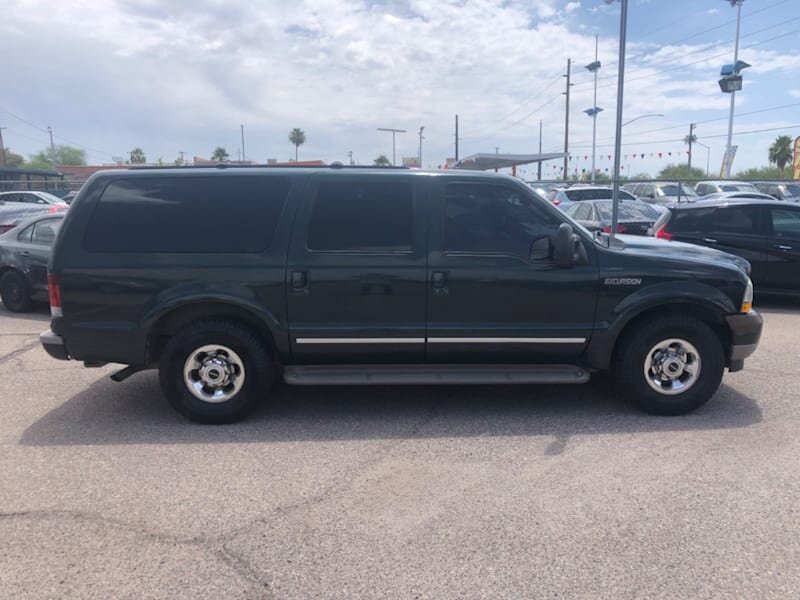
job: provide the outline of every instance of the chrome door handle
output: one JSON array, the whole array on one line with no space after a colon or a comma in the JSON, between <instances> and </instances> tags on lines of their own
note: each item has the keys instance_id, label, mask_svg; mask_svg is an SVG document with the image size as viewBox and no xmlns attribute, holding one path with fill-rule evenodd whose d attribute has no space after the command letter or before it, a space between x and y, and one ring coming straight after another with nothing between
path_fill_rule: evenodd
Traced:
<instances>
[{"instance_id":1,"label":"chrome door handle","mask_svg":"<svg viewBox=\"0 0 800 600\"><path fill-rule=\"evenodd\" d=\"M792 246L777 244L773 246L773 248L785 251L789 251L793 249L793 247Z\"/></svg>"},{"instance_id":2,"label":"chrome door handle","mask_svg":"<svg viewBox=\"0 0 800 600\"><path fill-rule=\"evenodd\" d=\"M703 239L702 237L702 241L709 243L717 243L717 240L713 238L704 237Z\"/></svg>"}]
</instances>

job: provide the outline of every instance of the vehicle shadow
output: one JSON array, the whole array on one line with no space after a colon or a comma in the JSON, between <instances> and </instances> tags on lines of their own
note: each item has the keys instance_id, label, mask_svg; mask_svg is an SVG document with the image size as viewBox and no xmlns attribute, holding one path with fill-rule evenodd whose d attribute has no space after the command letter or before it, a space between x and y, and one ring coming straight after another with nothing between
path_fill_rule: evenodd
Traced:
<instances>
[{"instance_id":1,"label":"vehicle shadow","mask_svg":"<svg viewBox=\"0 0 800 600\"><path fill-rule=\"evenodd\" d=\"M10 312L0 301L0 316L4 319L10 319L34 321L49 322L51 318L49 303L35 302L31 311L29 312L20 313Z\"/></svg>"},{"instance_id":2,"label":"vehicle shadow","mask_svg":"<svg viewBox=\"0 0 800 600\"><path fill-rule=\"evenodd\" d=\"M800 313L800 301L798 298L779 296L756 296L754 306L756 310L767 314L771 313L780 314L796 314Z\"/></svg>"},{"instance_id":3,"label":"vehicle shadow","mask_svg":"<svg viewBox=\"0 0 800 600\"><path fill-rule=\"evenodd\" d=\"M692 414L673 418L647 416L627 406L616 396L610 383L602 377L584 386L473 386L307 387L276 386L269 405L243 422L224 426L206 426L190 423L172 410L161 394L155 371L140 373L120 385L103 378L39 419L25 430L19 443L31 446L270 442L434 438L493 436L556 436L547 453L560 454L571 435L743 428L761 421L762 413L757 402L724 384L708 404Z\"/></svg>"}]
</instances>

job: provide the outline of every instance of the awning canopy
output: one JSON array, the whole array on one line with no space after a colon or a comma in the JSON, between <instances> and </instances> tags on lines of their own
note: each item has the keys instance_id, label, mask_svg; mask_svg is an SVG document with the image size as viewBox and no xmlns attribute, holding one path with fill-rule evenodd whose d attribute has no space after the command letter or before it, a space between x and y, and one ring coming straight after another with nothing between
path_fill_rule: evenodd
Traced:
<instances>
[{"instance_id":1,"label":"awning canopy","mask_svg":"<svg viewBox=\"0 0 800 600\"><path fill-rule=\"evenodd\" d=\"M525 154L477 153L462 159L453 165L453 169L478 170L486 170L508 168L512 168L523 165L557 159L563 159L566 153Z\"/></svg>"}]
</instances>

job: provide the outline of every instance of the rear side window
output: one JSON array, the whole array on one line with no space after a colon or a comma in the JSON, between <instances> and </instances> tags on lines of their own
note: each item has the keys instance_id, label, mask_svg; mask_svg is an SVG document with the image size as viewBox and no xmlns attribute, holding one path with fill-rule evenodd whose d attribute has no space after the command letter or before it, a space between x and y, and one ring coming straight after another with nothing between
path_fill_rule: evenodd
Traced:
<instances>
[{"instance_id":1,"label":"rear side window","mask_svg":"<svg viewBox=\"0 0 800 600\"><path fill-rule=\"evenodd\" d=\"M700 232L706 230L708 220L714 209L684 210L680 210L674 209L668 225L668 231L677 233L690 232Z\"/></svg>"},{"instance_id":2,"label":"rear side window","mask_svg":"<svg viewBox=\"0 0 800 600\"><path fill-rule=\"evenodd\" d=\"M771 209L773 231L775 236L782 237L800 238L800 211L790 209L776 208Z\"/></svg>"},{"instance_id":3,"label":"rear side window","mask_svg":"<svg viewBox=\"0 0 800 600\"><path fill-rule=\"evenodd\" d=\"M192 177L138 177L113 181L107 186L93 212L84 241L85 249L91 252L200 253L253 253L263 251L269 247L290 187L288 176L225 176Z\"/></svg>"},{"instance_id":4,"label":"rear side window","mask_svg":"<svg viewBox=\"0 0 800 600\"><path fill-rule=\"evenodd\" d=\"M758 208L750 206L730 206L715 210L711 218L711 231L723 233L749 234L753 234L757 232Z\"/></svg>"},{"instance_id":5,"label":"rear side window","mask_svg":"<svg viewBox=\"0 0 800 600\"><path fill-rule=\"evenodd\" d=\"M396 252L411 251L413 232L413 196L411 183L390 181L383 182L325 182L320 185L311 211L307 246L310 251Z\"/></svg>"}]
</instances>

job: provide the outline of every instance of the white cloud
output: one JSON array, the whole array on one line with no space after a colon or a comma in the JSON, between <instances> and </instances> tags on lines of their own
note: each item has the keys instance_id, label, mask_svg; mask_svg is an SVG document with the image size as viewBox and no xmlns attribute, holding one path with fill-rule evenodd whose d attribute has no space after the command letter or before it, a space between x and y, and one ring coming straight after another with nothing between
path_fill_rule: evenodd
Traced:
<instances>
[{"instance_id":1,"label":"white cloud","mask_svg":"<svg viewBox=\"0 0 800 600\"><path fill-rule=\"evenodd\" d=\"M792 97L799 98L800 98L800 89L796 89L794 90L790 90L789 93Z\"/></svg>"},{"instance_id":2,"label":"white cloud","mask_svg":"<svg viewBox=\"0 0 800 600\"><path fill-rule=\"evenodd\" d=\"M721 11L717 8L711 8L706 11L706 14L712 15L720 12Z\"/></svg>"},{"instance_id":3,"label":"white cloud","mask_svg":"<svg viewBox=\"0 0 800 600\"><path fill-rule=\"evenodd\" d=\"M572 1L567 3L564 9L565 13L571 13L581 8L581 3L578 1Z\"/></svg>"}]
</instances>

